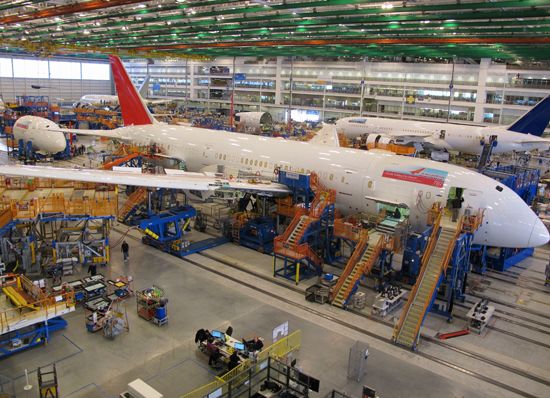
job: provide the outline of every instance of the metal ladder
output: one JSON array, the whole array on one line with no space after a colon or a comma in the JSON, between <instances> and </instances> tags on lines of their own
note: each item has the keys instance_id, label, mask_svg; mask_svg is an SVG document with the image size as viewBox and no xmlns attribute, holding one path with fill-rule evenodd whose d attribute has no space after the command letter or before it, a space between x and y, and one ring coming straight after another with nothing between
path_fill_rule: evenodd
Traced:
<instances>
[{"instance_id":1,"label":"metal ladder","mask_svg":"<svg viewBox=\"0 0 550 398\"><path fill-rule=\"evenodd\" d=\"M444 271L449 260L448 252L453 250L456 240L456 232L453 228L442 227L432 252L428 254L427 260L409 297L408 301L404 309L399 322L394 330L394 343L413 349L415 348L421 325L425 315L429 308L429 304L433 296L442 272Z\"/></svg>"}]
</instances>

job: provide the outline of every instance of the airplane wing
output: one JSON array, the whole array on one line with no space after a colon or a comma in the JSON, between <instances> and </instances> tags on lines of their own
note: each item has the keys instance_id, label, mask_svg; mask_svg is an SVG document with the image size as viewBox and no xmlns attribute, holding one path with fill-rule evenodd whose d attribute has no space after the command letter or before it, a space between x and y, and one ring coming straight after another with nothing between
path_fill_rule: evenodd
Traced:
<instances>
[{"instance_id":1,"label":"airplane wing","mask_svg":"<svg viewBox=\"0 0 550 398\"><path fill-rule=\"evenodd\" d=\"M539 137L532 138L526 137L527 138L523 139L524 138L516 140L513 142L520 144L546 144L550 145L550 140Z\"/></svg>"},{"instance_id":2,"label":"airplane wing","mask_svg":"<svg viewBox=\"0 0 550 398\"><path fill-rule=\"evenodd\" d=\"M120 171L120 167L116 171L51 167L13 165L0 165L0 175L49 178L97 183L140 186L155 188L162 188L205 191L210 191L222 188L269 194L281 194L290 192L287 186L281 184L268 182L259 182L248 180L229 180L205 173L194 173L178 171L167 174L144 174L132 167L127 171Z\"/></svg>"},{"instance_id":3,"label":"airplane wing","mask_svg":"<svg viewBox=\"0 0 550 398\"><path fill-rule=\"evenodd\" d=\"M324 123L322 128L318 131L315 134L308 142L313 143L311 144L339 147L340 145L337 131L335 125L328 124Z\"/></svg>"},{"instance_id":4,"label":"airplane wing","mask_svg":"<svg viewBox=\"0 0 550 398\"><path fill-rule=\"evenodd\" d=\"M108 138L121 140L124 141L132 138L124 136L121 132L116 129L112 130L97 130L75 129L67 129L63 128L59 129L51 129L51 128L47 131L56 131L64 133L69 133L79 135L99 137L103 137Z\"/></svg>"}]
</instances>

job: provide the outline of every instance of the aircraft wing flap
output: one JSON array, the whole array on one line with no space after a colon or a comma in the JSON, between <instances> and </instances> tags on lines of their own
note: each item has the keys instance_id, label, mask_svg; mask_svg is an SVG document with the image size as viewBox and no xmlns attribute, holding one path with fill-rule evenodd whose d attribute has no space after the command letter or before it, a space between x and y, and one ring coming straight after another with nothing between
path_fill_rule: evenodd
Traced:
<instances>
[{"instance_id":1,"label":"aircraft wing flap","mask_svg":"<svg viewBox=\"0 0 550 398\"><path fill-rule=\"evenodd\" d=\"M384 135L389 135L387 136L394 137L405 138L409 137L412 139L425 138L430 137L433 135L431 133L425 132L417 132L419 133L411 132L404 133L394 132L390 132L388 133L384 133Z\"/></svg>"},{"instance_id":2,"label":"aircraft wing flap","mask_svg":"<svg viewBox=\"0 0 550 398\"><path fill-rule=\"evenodd\" d=\"M49 178L108 184L142 186L154 188L162 188L205 191L215 190L221 188L278 194L286 193L290 190L284 185L275 183L264 183L249 181L229 180L202 173L193 173L147 174L131 172L90 169L77 169L39 166L3 165L0 168L0 175Z\"/></svg>"}]
</instances>

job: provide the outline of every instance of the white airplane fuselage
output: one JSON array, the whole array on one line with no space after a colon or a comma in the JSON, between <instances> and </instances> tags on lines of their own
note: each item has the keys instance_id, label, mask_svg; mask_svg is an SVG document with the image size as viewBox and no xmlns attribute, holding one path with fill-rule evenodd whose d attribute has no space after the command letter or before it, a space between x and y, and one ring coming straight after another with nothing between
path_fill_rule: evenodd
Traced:
<instances>
[{"instance_id":1,"label":"white airplane fuselage","mask_svg":"<svg viewBox=\"0 0 550 398\"><path fill-rule=\"evenodd\" d=\"M25 143L32 142L32 147L34 151L44 154L55 154L64 151L67 145L65 136L57 124L47 119L30 115L26 115L17 119L13 127L13 133L16 144L22 139Z\"/></svg>"},{"instance_id":2,"label":"white airplane fuselage","mask_svg":"<svg viewBox=\"0 0 550 398\"><path fill-rule=\"evenodd\" d=\"M377 134L389 137L400 143L400 135L406 138L404 143L413 142L427 143L438 149L444 149L463 153L479 155L483 151L482 141L488 142L491 135L497 135L497 144L493 149L493 153L502 153L516 151L529 151L537 149L545 150L550 147L550 140L546 143L540 141L540 137L510 131L503 127L495 127L473 126L444 123L369 117L350 117L338 120L336 124L338 131L351 138L359 137L364 134ZM412 137L416 134L425 134L429 137ZM540 142L525 142L531 138ZM364 123L358 123L353 121L364 121Z\"/></svg>"},{"instance_id":3,"label":"white airplane fuselage","mask_svg":"<svg viewBox=\"0 0 550 398\"><path fill-rule=\"evenodd\" d=\"M470 206L474 209L486 209L482 227L476 232L475 243L505 247L529 247L541 245L548 241L548 232L538 217L513 191L490 178L473 171L453 165L384 153L318 145L294 141L189 127L160 124L124 127L116 130L126 140L143 145L154 144L161 147L164 154L184 161L190 171L215 170L217 165L225 165L226 173L235 175L240 170L274 176L276 169L302 173L315 171L324 185L336 191L336 205L344 214L376 211L376 201L405 205L411 210L411 222L419 229L426 225L427 210L436 202L445 205L451 187L464 188L464 198L463 209Z\"/></svg>"}]
</instances>

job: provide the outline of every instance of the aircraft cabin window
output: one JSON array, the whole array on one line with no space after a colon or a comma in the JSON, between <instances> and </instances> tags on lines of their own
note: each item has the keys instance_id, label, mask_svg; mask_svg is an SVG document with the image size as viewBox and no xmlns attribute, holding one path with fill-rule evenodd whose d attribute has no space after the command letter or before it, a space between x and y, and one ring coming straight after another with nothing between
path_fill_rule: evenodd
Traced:
<instances>
[{"instance_id":1,"label":"aircraft cabin window","mask_svg":"<svg viewBox=\"0 0 550 398\"><path fill-rule=\"evenodd\" d=\"M343 177L342 175L341 182L344 183L345 179L344 175Z\"/></svg>"},{"instance_id":2,"label":"aircraft cabin window","mask_svg":"<svg viewBox=\"0 0 550 398\"><path fill-rule=\"evenodd\" d=\"M223 155L223 160L226 160L226 154Z\"/></svg>"},{"instance_id":3,"label":"aircraft cabin window","mask_svg":"<svg viewBox=\"0 0 550 398\"><path fill-rule=\"evenodd\" d=\"M334 174L330 174L329 179L331 181L332 181L334 176L332 175Z\"/></svg>"},{"instance_id":4,"label":"aircraft cabin window","mask_svg":"<svg viewBox=\"0 0 550 398\"><path fill-rule=\"evenodd\" d=\"M496 190L500 192L504 191L502 190L504 189L500 186L496 186Z\"/></svg>"},{"instance_id":5,"label":"aircraft cabin window","mask_svg":"<svg viewBox=\"0 0 550 398\"><path fill-rule=\"evenodd\" d=\"M245 161L245 164L248 165L248 157Z\"/></svg>"},{"instance_id":6,"label":"aircraft cabin window","mask_svg":"<svg viewBox=\"0 0 550 398\"><path fill-rule=\"evenodd\" d=\"M254 166L257 166L258 164L258 160L255 160L254 162Z\"/></svg>"}]
</instances>

